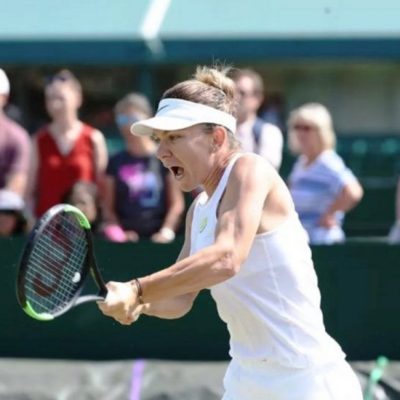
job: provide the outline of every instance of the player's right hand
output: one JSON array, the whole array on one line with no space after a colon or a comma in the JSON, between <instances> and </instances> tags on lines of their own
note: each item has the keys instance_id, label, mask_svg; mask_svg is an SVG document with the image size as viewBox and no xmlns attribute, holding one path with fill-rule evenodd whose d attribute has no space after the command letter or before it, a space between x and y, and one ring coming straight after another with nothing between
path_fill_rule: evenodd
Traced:
<instances>
[{"instance_id":1,"label":"player's right hand","mask_svg":"<svg viewBox=\"0 0 400 400\"><path fill-rule=\"evenodd\" d=\"M115 319L118 322L124 325L128 325L135 321L140 314L137 310L139 303L137 287L130 282L117 282L111 281L106 284L108 292L104 301L98 302L98 305L103 314Z\"/></svg>"}]
</instances>

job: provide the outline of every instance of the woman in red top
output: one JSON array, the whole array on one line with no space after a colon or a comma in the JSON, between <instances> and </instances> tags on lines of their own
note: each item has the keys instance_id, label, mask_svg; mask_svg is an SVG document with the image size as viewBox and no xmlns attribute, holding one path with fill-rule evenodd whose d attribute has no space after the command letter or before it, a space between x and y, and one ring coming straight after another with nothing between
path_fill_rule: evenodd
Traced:
<instances>
[{"instance_id":1,"label":"woman in red top","mask_svg":"<svg viewBox=\"0 0 400 400\"><path fill-rule=\"evenodd\" d=\"M99 131L79 120L78 111L82 101L82 92L80 83L71 72L64 70L54 76L45 88L46 109L51 118L50 124L39 130L34 136L30 185L35 216L39 217L50 207L61 202L65 195L77 181L99 182L107 164L107 149L103 134Z\"/></svg>"}]
</instances>

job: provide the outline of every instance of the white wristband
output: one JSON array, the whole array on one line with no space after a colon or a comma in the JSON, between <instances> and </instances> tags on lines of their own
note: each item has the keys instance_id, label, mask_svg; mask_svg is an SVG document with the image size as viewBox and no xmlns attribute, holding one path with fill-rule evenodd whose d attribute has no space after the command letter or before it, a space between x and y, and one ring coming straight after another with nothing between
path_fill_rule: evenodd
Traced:
<instances>
[{"instance_id":1,"label":"white wristband","mask_svg":"<svg viewBox=\"0 0 400 400\"><path fill-rule=\"evenodd\" d=\"M167 227L164 227L159 230L160 234L165 238L172 241L173 240L175 239L175 233L172 229Z\"/></svg>"}]
</instances>

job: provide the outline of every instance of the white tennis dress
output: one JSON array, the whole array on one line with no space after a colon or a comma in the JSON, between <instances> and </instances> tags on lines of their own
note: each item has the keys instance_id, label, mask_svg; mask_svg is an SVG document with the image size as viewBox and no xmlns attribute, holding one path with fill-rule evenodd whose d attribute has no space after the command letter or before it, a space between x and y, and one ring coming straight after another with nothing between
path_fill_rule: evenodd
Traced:
<instances>
[{"instance_id":1,"label":"white tennis dress","mask_svg":"<svg viewBox=\"0 0 400 400\"><path fill-rule=\"evenodd\" d=\"M320 307L320 295L306 234L295 214L273 231L256 235L249 254L236 276L211 288L211 294L216 302L219 315L227 325L230 335L230 355L232 359L224 379L225 391L223 400L362 400L360 386L352 370L344 360L345 356L340 347L326 332ZM210 199L204 191L196 198L191 233L191 254L214 243L217 220L217 209L235 162L240 155L236 155L227 167L216 189Z\"/></svg>"}]
</instances>

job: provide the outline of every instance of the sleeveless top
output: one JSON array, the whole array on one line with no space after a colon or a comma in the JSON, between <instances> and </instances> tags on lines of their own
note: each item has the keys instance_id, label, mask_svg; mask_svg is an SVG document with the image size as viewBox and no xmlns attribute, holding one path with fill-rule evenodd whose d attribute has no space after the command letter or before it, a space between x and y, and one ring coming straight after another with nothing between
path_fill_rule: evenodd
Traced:
<instances>
[{"instance_id":1,"label":"sleeveless top","mask_svg":"<svg viewBox=\"0 0 400 400\"><path fill-rule=\"evenodd\" d=\"M84 181L95 182L95 176L94 151L92 137L94 129L88 125L82 123L82 129L73 146L67 154L62 154L47 127L45 127L37 133L38 157L39 161L37 179L37 197L35 213L39 218L47 209L56 204L62 202L64 197L67 193L77 181Z\"/></svg>"},{"instance_id":2,"label":"sleeveless top","mask_svg":"<svg viewBox=\"0 0 400 400\"><path fill-rule=\"evenodd\" d=\"M211 287L211 294L217 305L219 315L226 324L230 335L230 354L232 358L271 362L295 368L302 368L323 364L341 359L345 356L340 347L326 332L320 307L320 295L306 234L295 213L274 230L256 235L247 259L243 262L238 273L230 279ZM191 235L191 255L214 242L217 222L217 209L226 187L230 173L239 154L229 163L216 189L210 198L203 191L195 201Z\"/></svg>"}]
</instances>

